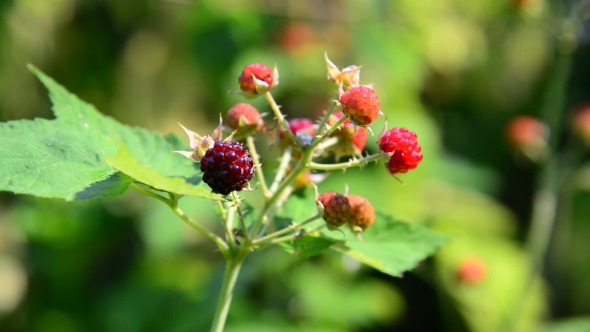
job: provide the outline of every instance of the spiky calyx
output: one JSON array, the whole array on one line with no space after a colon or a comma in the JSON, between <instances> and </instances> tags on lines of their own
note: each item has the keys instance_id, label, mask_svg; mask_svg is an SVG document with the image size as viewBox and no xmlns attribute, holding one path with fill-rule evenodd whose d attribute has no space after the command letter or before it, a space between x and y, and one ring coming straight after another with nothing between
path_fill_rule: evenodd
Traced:
<instances>
[{"instance_id":1,"label":"spiky calyx","mask_svg":"<svg viewBox=\"0 0 590 332\"><path fill-rule=\"evenodd\" d=\"M359 126L365 126L370 124L376 120L380 110L380 103L377 95L373 88L365 85L353 86L348 92L342 93L340 97L340 103L342 106L343 113L349 116L354 123Z\"/></svg>"},{"instance_id":2,"label":"spiky calyx","mask_svg":"<svg viewBox=\"0 0 590 332\"><path fill-rule=\"evenodd\" d=\"M339 194L335 192L325 192L317 198L317 201L321 203L324 207L324 211L323 218L327 223L329 228L332 229L339 227L347 223L350 217L351 209L348 199L346 196Z\"/></svg>"},{"instance_id":3,"label":"spiky calyx","mask_svg":"<svg viewBox=\"0 0 590 332\"><path fill-rule=\"evenodd\" d=\"M359 233L364 231L374 223L375 219L375 213L374 208L370 202L365 198L361 196L355 195L348 195L347 197L351 207L349 220L349 224L353 232Z\"/></svg>"},{"instance_id":4,"label":"spiky calyx","mask_svg":"<svg viewBox=\"0 0 590 332\"><path fill-rule=\"evenodd\" d=\"M252 178L254 173L254 165L249 153L240 143L227 141L215 141L213 147L207 150L201 160L201 164L200 168L203 173L203 181L209 185L214 193L226 195L234 191L241 191Z\"/></svg>"},{"instance_id":5,"label":"spiky calyx","mask_svg":"<svg viewBox=\"0 0 590 332\"><path fill-rule=\"evenodd\" d=\"M378 141L379 146L382 151L390 155L387 165L389 172L394 175L398 173L405 173L416 168L418 164L423 158L421 151L421 147L418 142L416 133L412 132L405 128L395 127L383 133L380 137Z\"/></svg>"}]
</instances>

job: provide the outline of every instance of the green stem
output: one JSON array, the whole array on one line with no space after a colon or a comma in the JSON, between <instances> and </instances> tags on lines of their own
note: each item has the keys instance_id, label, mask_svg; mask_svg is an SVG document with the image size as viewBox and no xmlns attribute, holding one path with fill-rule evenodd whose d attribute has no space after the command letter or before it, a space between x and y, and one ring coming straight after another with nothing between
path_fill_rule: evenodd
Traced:
<instances>
[{"instance_id":1,"label":"green stem","mask_svg":"<svg viewBox=\"0 0 590 332\"><path fill-rule=\"evenodd\" d=\"M316 136L316 140L312 142L313 143L309 146L310 150L312 150L316 148L321 142L332 134L335 130L339 129L340 125L345 122L348 118L348 116L344 116L341 118L323 134L318 136Z\"/></svg>"},{"instance_id":2,"label":"green stem","mask_svg":"<svg viewBox=\"0 0 590 332\"><path fill-rule=\"evenodd\" d=\"M287 170L292 158L292 149L290 146L285 149L275 176L275 177L271 186L270 191L272 193L276 192L277 189Z\"/></svg>"},{"instance_id":3,"label":"green stem","mask_svg":"<svg viewBox=\"0 0 590 332\"><path fill-rule=\"evenodd\" d=\"M311 170L325 170L323 171L341 170L346 169L352 167L356 167L358 166L363 167L370 162L379 160L384 157L381 153L377 153L363 158L354 160L352 159L347 162L332 164L323 164L312 162L307 163L307 168Z\"/></svg>"},{"instance_id":4,"label":"green stem","mask_svg":"<svg viewBox=\"0 0 590 332\"><path fill-rule=\"evenodd\" d=\"M336 101L332 101L329 108L328 109L325 114L322 118L319 124L317 133L315 134L317 135L321 135L323 132L325 128L326 123L327 123L329 118L333 112L336 105Z\"/></svg>"},{"instance_id":5,"label":"green stem","mask_svg":"<svg viewBox=\"0 0 590 332\"><path fill-rule=\"evenodd\" d=\"M291 139L293 143L296 147L300 147L299 142L295 136L291 131L288 126L283 115L280 110L280 108L273 98L271 93L268 90L265 94L266 99L270 105L281 128Z\"/></svg>"},{"instance_id":6,"label":"green stem","mask_svg":"<svg viewBox=\"0 0 590 332\"><path fill-rule=\"evenodd\" d=\"M248 229L247 229L242 211L238 203L237 203L239 198L238 197L237 193L235 191L231 193L236 203L236 210L238 214L241 229L243 233L244 239L246 243L250 242L250 238L248 233Z\"/></svg>"},{"instance_id":7,"label":"green stem","mask_svg":"<svg viewBox=\"0 0 590 332\"><path fill-rule=\"evenodd\" d=\"M548 85L545 86L544 95L540 118L548 127L551 134L549 145L551 151L548 160L541 165L535 186L535 191L533 199L531 221L526 240L526 249L529 255L531 265L524 290L519 300L512 304L513 309L508 311L508 315L504 320L502 328L506 331L512 331L515 327L524 303L536 280L543 272L545 259L549 246L557 216L559 197L559 190L564 180L559 171L561 160L557 153L558 149L557 145L561 130L565 105L566 92L570 69L571 56L556 50L552 71L549 75Z\"/></svg>"},{"instance_id":8,"label":"green stem","mask_svg":"<svg viewBox=\"0 0 590 332\"><path fill-rule=\"evenodd\" d=\"M176 214L176 215L188 225L202 234L208 238L216 244L224 256L227 257L228 253L228 245L219 237L206 228L201 225L188 217L177 205L177 201L172 201L163 197L144 188L134 183L129 186L146 195L157 199L164 203L171 208L172 212Z\"/></svg>"},{"instance_id":9,"label":"green stem","mask_svg":"<svg viewBox=\"0 0 590 332\"><path fill-rule=\"evenodd\" d=\"M265 198L270 196L269 190L267 186L258 153L257 152L253 137L248 135L247 142L247 146L250 152L251 157L253 162L255 166L255 171L261 187L263 195Z\"/></svg>"},{"instance_id":10,"label":"green stem","mask_svg":"<svg viewBox=\"0 0 590 332\"><path fill-rule=\"evenodd\" d=\"M198 231L211 240L217 245L219 249L223 254L223 255L227 257L228 251L228 245L219 237L213 233L184 214L184 212L177 206L170 207L174 213L188 225Z\"/></svg>"},{"instance_id":11,"label":"green stem","mask_svg":"<svg viewBox=\"0 0 590 332\"><path fill-rule=\"evenodd\" d=\"M210 332L222 332L224 328L226 320L230 307L236 282L243 262L247 254L247 251L240 251L233 257L227 259L222 286L218 304L216 309L212 326Z\"/></svg>"},{"instance_id":12,"label":"green stem","mask_svg":"<svg viewBox=\"0 0 590 332\"><path fill-rule=\"evenodd\" d=\"M174 204L173 201L168 199L149 190L148 190L141 186L135 183L131 183L130 186L131 187L141 193L148 196L156 199L160 201L169 206L171 206Z\"/></svg>"},{"instance_id":13,"label":"green stem","mask_svg":"<svg viewBox=\"0 0 590 332\"><path fill-rule=\"evenodd\" d=\"M286 236L273 239L269 241L268 240L268 245L272 245L292 240L296 239L299 235L298 233L294 233L296 234L291 234ZM313 233L322 229L326 227L326 224L322 224L306 232L307 233Z\"/></svg>"},{"instance_id":14,"label":"green stem","mask_svg":"<svg viewBox=\"0 0 590 332\"><path fill-rule=\"evenodd\" d=\"M318 214L300 223L291 224L291 225L280 230L263 237L260 238L253 241L253 245L256 244L264 245L264 243L274 239L282 235L298 229L306 225L307 224L319 219L322 218L322 215Z\"/></svg>"}]
</instances>

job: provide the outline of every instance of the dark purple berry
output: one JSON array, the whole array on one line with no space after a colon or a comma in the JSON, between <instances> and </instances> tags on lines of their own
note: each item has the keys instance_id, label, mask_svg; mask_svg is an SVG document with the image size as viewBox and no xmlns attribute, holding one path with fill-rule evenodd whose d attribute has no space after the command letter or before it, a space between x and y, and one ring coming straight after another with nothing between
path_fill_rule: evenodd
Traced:
<instances>
[{"instance_id":1,"label":"dark purple berry","mask_svg":"<svg viewBox=\"0 0 590 332\"><path fill-rule=\"evenodd\" d=\"M254 172L254 166L249 153L240 143L234 142L216 141L212 148L208 149L201 159L201 170L203 173L203 181L209 185L214 193L226 195L234 191L240 191L252 179Z\"/></svg>"}]
</instances>

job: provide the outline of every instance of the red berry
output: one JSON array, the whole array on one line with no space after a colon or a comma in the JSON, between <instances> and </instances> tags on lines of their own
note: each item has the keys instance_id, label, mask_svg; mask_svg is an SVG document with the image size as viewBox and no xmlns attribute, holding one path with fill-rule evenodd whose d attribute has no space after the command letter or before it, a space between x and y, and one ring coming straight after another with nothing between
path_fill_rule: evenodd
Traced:
<instances>
[{"instance_id":1,"label":"red berry","mask_svg":"<svg viewBox=\"0 0 590 332\"><path fill-rule=\"evenodd\" d=\"M461 261L457 267L456 274L457 280L463 283L476 284L481 282L485 279L487 272L487 268L485 263L480 258L476 257L468 257Z\"/></svg>"},{"instance_id":2,"label":"red berry","mask_svg":"<svg viewBox=\"0 0 590 332\"><path fill-rule=\"evenodd\" d=\"M573 120L573 126L575 131L583 138L590 141L590 104L587 104L580 107L579 108L576 113Z\"/></svg>"},{"instance_id":3,"label":"red berry","mask_svg":"<svg viewBox=\"0 0 590 332\"><path fill-rule=\"evenodd\" d=\"M378 141L381 151L388 153L394 153L386 166L391 174L403 173L416 168L418 164L423 158L421 151L421 147L418 143L416 134L404 128L395 127L382 134Z\"/></svg>"},{"instance_id":4,"label":"red berry","mask_svg":"<svg viewBox=\"0 0 590 332\"><path fill-rule=\"evenodd\" d=\"M282 32L280 38L280 43L284 49L292 54L302 54L311 49L310 48L317 39L317 32L313 28L313 27L306 23L291 23L286 26Z\"/></svg>"},{"instance_id":5,"label":"red berry","mask_svg":"<svg viewBox=\"0 0 590 332\"><path fill-rule=\"evenodd\" d=\"M310 135L314 135L312 134L315 133L314 127L313 129L314 124L312 120L311 119L303 118L296 118L288 121L288 124L287 122L289 128L293 134L297 134L299 132L309 132Z\"/></svg>"},{"instance_id":6,"label":"red berry","mask_svg":"<svg viewBox=\"0 0 590 332\"><path fill-rule=\"evenodd\" d=\"M360 155L366 145L367 137L367 129L360 127L355 128L348 118L344 121L339 130L334 131L332 135L333 137L337 137L340 141L330 149L336 155L337 159L344 156ZM328 122L329 125L333 125L345 115L341 112L337 112L332 115Z\"/></svg>"},{"instance_id":7,"label":"red berry","mask_svg":"<svg viewBox=\"0 0 590 332\"><path fill-rule=\"evenodd\" d=\"M367 125L376 120L380 110L380 105L378 97L373 88L364 85L360 85L351 88L351 89L340 96L340 101L344 114L348 115L356 125L363 126Z\"/></svg>"},{"instance_id":8,"label":"red berry","mask_svg":"<svg viewBox=\"0 0 590 332\"><path fill-rule=\"evenodd\" d=\"M246 103L239 103L233 107L228 111L227 118L227 125L233 129L239 129L240 125L244 126L258 126L261 122L261 117L259 111L251 105Z\"/></svg>"},{"instance_id":9,"label":"red berry","mask_svg":"<svg viewBox=\"0 0 590 332\"><path fill-rule=\"evenodd\" d=\"M321 195L317 199L324 207L324 213L323 218L328 224L336 227L340 227L348 221L351 211L351 206L346 196L339 194L335 192L326 192Z\"/></svg>"},{"instance_id":10,"label":"red berry","mask_svg":"<svg viewBox=\"0 0 590 332\"><path fill-rule=\"evenodd\" d=\"M209 185L214 193L226 195L233 191L240 191L252 179L254 172L254 165L249 153L241 144L237 142L215 141L213 147L207 150L201 159L200 164L200 168L203 173L203 181Z\"/></svg>"},{"instance_id":11,"label":"red berry","mask_svg":"<svg viewBox=\"0 0 590 332\"><path fill-rule=\"evenodd\" d=\"M548 133L546 126L541 121L534 117L530 116L518 116L511 120L507 127L507 139L515 146L520 148L530 146L528 147L537 146L545 140Z\"/></svg>"},{"instance_id":12,"label":"red berry","mask_svg":"<svg viewBox=\"0 0 590 332\"><path fill-rule=\"evenodd\" d=\"M351 211L349 221L351 228L355 231L364 231L374 223L375 219L375 212L373 207L369 201L365 198L360 196L354 195L348 195L347 197L351 207Z\"/></svg>"},{"instance_id":13,"label":"red berry","mask_svg":"<svg viewBox=\"0 0 590 332\"><path fill-rule=\"evenodd\" d=\"M298 133L301 135L306 135L311 138L315 133L316 129L315 128L314 123L311 119L303 118L297 118L286 121L290 130L296 137ZM281 131L279 134L279 138L284 146L288 145L291 142L285 132Z\"/></svg>"},{"instance_id":14,"label":"red berry","mask_svg":"<svg viewBox=\"0 0 590 332\"><path fill-rule=\"evenodd\" d=\"M260 81L266 83L270 87L272 87L274 82L274 70L262 64L258 63L255 63L245 66L242 73L238 79L240 85L240 89L244 92L252 94L258 94L257 88L253 78L253 76Z\"/></svg>"}]
</instances>

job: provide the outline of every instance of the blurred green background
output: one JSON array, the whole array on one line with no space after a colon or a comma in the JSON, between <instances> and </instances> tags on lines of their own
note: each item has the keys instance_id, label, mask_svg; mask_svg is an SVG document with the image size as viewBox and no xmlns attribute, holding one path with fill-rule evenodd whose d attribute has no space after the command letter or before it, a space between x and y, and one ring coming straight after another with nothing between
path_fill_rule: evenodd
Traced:
<instances>
[{"instance_id":1,"label":"blurred green background","mask_svg":"<svg viewBox=\"0 0 590 332\"><path fill-rule=\"evenodd\" d=\"M326 77L324 50L338 66L364 65L360 82L375 86L390 126L407 127L418 134L425 158L416 170L401 176L404 186L386 172L382 164L330 175L319 189L342 191L347 182L351 193L366 196L376 208L405 221L425 224L454 237L439 253L400 278L389 277L333 252L306 261L275 248L251 256L242 271L228 320L228 331L590 331L588 320L572 319L590 313L590 171L587 150L569 128L578 107L590 101L589 33L583 30L589 1L495 0L297 1L247 0L0 0L0 121L53 117L47 93L25 67L32 62L78 96L125 124L182 135L177 120L200 134L213 131L219 115L244 98L227 92L240 90L236 80L246 63L278 64L281 83L272 93L288 117L318 117L337 94L337 88ZM73 203L0 193L0 331L208 331L221 282L224 261L213 245L187 227L161 204L130 191L122 197ZM555 226L544 262L541 278L529 274L534 263L525 246L536 194L547 188L557 200ZM550 157L539 164L528 160L506 143L505 128L510 119L525 114L541 118L551 130ZM189 213L219 230L213 205L207 200L186 197L180 204ZM455 277L461 261L475 256L485 264L486 275L479 283L463 283ZM263 98L251 101L262 113L271 111ZM271 165L278 153L264 149L263 156ZM376 138L369 138L368 151L377 152ZM384 123L383 116L371 127L378 134Z\"/></svg>"}]
</instances>

